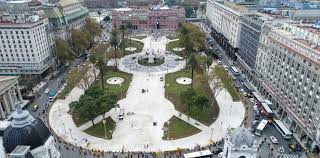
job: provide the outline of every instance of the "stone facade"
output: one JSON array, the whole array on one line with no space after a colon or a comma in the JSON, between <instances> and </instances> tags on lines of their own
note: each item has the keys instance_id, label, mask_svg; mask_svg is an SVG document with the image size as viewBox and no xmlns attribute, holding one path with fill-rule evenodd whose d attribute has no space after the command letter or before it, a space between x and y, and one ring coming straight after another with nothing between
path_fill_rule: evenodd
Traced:
<instances>
[{"instance_id":1,"label":"stone facade","mask_svg":"<svg viewBox=\"0 0 320 158\"><path fill-rule=\"evenodd\" d=\"M260 42L258 50L256 63L257 77L259 81L257 86L262 95L273 102L272 109L289 129L294 132L292 133L302 145L309 148L313 147L319 143L319 139L320 123L320 106L319 102L320 96L320 73L319 69L320 63L320 40L319 31L307 25L290 23L277 23L264 25L261 34Z\"/></svg>"},{"instance_id":2,"label":"stone facade","mask_svg":"<svg viewBox=\"0 0 320 158\"><path fill-rule=\"evenodd\" d=\"M20 90L18 84L18 77L6 77L2 76L4 77L0 77L0 120L4 120L8 118L15 109L17 104L21 103L25 105L26 104L21 95Z\"/></svg>"}]
</instances>

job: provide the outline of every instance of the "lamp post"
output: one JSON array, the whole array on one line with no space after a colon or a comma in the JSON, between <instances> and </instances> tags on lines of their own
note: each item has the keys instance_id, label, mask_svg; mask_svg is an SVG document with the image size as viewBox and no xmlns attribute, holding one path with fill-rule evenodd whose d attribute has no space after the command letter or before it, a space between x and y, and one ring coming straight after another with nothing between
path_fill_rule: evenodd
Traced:
<instances>
[{"instance_id":1,"label":"lamp post","mask_svg":"<svg viewBox=\"0 0 320 158\"><path fill-rule=\"evenodd\" d=\"M106 125L106 119L101 120L103 121L104 129L104 137L106 138L107 137L106 134L106 128L105 123Z\"/></svg>"}]
</instances>

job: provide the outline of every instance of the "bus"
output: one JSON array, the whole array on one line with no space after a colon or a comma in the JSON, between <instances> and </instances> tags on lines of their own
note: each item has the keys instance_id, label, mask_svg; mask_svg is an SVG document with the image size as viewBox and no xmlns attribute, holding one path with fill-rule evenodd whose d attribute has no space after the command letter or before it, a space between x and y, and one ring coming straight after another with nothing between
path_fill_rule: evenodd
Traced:
<instances>
[{"instance_id":1,"label":"bus","mask_svg":"<svg viewBox=\"0 0 320 158\"><path fill-rule=\"evenodd\" d=\"M265 101L261 95L256 92L252 92L252 94L254 97L258 102L260 104Z\"/></svg>"},{"instance_id":2,"label":"bus","mask_svg":"<svg viewBox=\"0 0 320 158\"><path fill-rule=\"evenodd\" d=\"M285 128L285 126L280 120L276 120L275 118L273 125L274 123L274 125L281 134L285 139L291 139L292 135L292 134L286 126Z\"/></svg>"},{"instance_id":3,"label":"bus","mask_svg":"<svg viewBox=\"0 0 320 158\"><path fill-rule=\"evenodd\" d=\"M235 76L239 75L239 71L235 66L231 66L231 71Z\"/></svg>"},{"instance_id":4,"label":"bus","mask_svg":"<svg viewBox=\"0 0 320 158\"><path fill-rule=\"evenodd\" d=\"M213 155L210 150L204 150L202 151L195 152L184 154L184 156L183 154L184 158L212 158Z\"/></svg>"},{"instance_id":5,"label":"bus","mask_svg":"<svg viewBox=\"0 0 320 158\"><path fill-rule=\"evenodd\" d=\"M255 135L260 136L261 136L262 132L267 125L268 124L268 120L263 119L262 121L261 119L261 121L257 127L255 131Z\"/></svg>"},{"instance_id":6,"label":"bus","mask_svg":"<svg viewBox=\"0 0 320 158\"><path fill-rule=\"evenodd\" d=\"M270 107L269 107L267 103L263 102L264 103L261 103L263 109L261 110L263 115L267 117L268 118L272 118L273 116L273 112Z\"/></svg>"},{"instance_id":7,"label":"bus","mask_svg":"<svg viewBox=\"0 0 320 158\"><path fill-rule=\"evenodd\" d=\"M53 102L54 100L57 96L58 95L57 90L53 89L49 92L49 102Z\"/></svg>"}]
</instances>

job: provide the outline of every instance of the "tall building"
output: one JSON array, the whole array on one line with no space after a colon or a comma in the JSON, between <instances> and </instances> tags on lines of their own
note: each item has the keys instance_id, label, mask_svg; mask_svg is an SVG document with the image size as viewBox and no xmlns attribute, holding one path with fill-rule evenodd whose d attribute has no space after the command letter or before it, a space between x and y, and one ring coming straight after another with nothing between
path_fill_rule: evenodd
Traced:
<instances>
[{"instance_id":1,"label":"tall building","mask_svg":"<svg viewBox=\"0 0 320 158\"><path fill-rule=\"evenodd\" d=\"M20 90L18 84L18 77L14 76L0 76L0 120L4 120L10 118L12 113L16 108L16 105L19 104L23 107L28 103L28 101L23 99L21 95Z\"/></svg>"},{"instance_id":2,"label":"tall building","mask_svg":"<svg viewBox=\"0 0 320 158\"><path fill-rule=\"evenodd\" d=\"M238 127L238 128L228 132L225 137L225 139L223 151L225 158L256 158L257 156L258 150L258 146L252 135L248 129L242 127Z\"/></svg>"},{"instance_id":3,"label":"tall building","mask_svg":"<svg viewBox=\"0 0 320 158\"><path fill-rule=\"evenodd\" d=\"M240 35L239 50L237 54L236 53L237 59L237 63L238 67L242 70L242 73L246 75L246 76L251 82L254 78L255 64L257 51L259 43L260 36L260 32L263 24L265 20L265 17L261 17L255 14L250 15L242 16L240 26L241 28Z\"/></svg>"},{"instance_id":4,"label":"tall building","mask_svg":"<svg viewBox=\"0 0 320 158\"><path fill-rule=\"evenodd\" d=\"M319 100L320 96L320 72L319 68L320 64L320 31L314 28L312 24L292 23L277 23L265 24L261 32L260 44L258 50L256 64L256 69L258 73L258 79L260 84L258 86L259 91L268 99L273 102L273 107L271 107L288 128L293 131L294 136L307 148L319 148L320 140L319 141L320 123L320 104Z\"/></svg>"},{"instance_id":5,"label":"tall building","mask_svg":"<svg viewBox=\"0 0 320 158\"><path fill-rule=\"evenodd\" d=\"M112 12L112 20L113 28L120 28L121 25L125 25L129 23L131 23L133 27L133 32L146 31L151 31L151 32L160 30L165 31L175 31L178 27L179 23L184 23L185 21L185 12L184 8L176 7L174 8L162 7L160 8L126 8L114 9Z\"/></svg>"},{"instance_id":6,"label":"tall building","mask_svg":"<svg viewBox=\"0 0 320 158\"><path fill-rule=\"evenodd\" d=\"M0 149L3 151L0 151L1 156L6 155L3 157L14 158L59 158L60 154L55 147L55 143L54 138L51 134L49 130L43 122L39 118L35 118L30 115L28 111L22 110L21 106L18 104L16 109L13 114L13 118L11 122L4 121L0 122Z\"/></svg>"},{"instance_id":7,"label":"tall building","mask_svg":"<svg viewBox=\"0 0 320 158\"><path fill-rule=\"evenodd\" d=\"M38 78L47 71L52 64L51 56L53 51L54 43L53 36L49 33L47 31L48 20L44 12L40 10L38 11L30 11L27 2L21 1L9 1L1 4L0 19L0 75L20 75L22 79L34 78L34 77Z\"/></svg>"},{"instance_id":8,"label":"tall building","mask_svg":"<svg viewBox=\"0 0 320 158\"><path fill-rule=\"evenodd\" d=\"M252 8L245 5L240 5L227 1L222 1L208 0L207 3L206 16L208 21L212 28L212 35L217 42L223 47L227 54L231 59L236 60L236 56L235 55L238 51L239 47L240 35L240 23L242 16L247 14L250 13Z\"/></svg>"},{"instance_id":9,"label":"tall building","mask_svg":"<svg viewBox=\"0 0 320 158\"><path fill-rule=\"evenodd\" d=\"M71 30L76 30L83 29L85 25L85 19L89 16L89 12L87 8L82 6L82 5L79 1L75 0L61 0L57 2L54 1L50 3L46 4L43 5L43 8L49 20L49 23L53 30L55 37L61 38L66 40L70 38L71 34L70 35Z\"/></svg>"}]
</instances>

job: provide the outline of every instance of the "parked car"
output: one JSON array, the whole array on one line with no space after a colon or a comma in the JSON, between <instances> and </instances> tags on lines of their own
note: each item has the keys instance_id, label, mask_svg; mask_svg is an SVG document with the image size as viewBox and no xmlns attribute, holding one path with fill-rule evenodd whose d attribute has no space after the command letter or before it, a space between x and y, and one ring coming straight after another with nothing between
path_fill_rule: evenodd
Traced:
<instances>
[{"instance_id":1,"label":"parked car","mask_svg":"<svg viewBox=\"0 0 320 158\"><path fill-rule=\"evenodd\" d=\"M278 144L278 140L273 136L270 136L270 139L273 144Z\"/></svg>"},{"instance_id":2,"label":"parked car","mask_svg":"<svg viewBox=\"0 0 320 158\"><path fill-rule=\"evenodd\" d=\"M36 111L37 111L38 107L38 105L36 103L33 107L33 110Z\"/></svg>"},{"instance_id":3,"label":"parked car","mask_svg":"<svg viewBox=\"0 0 320 158\"><path fill-rule=\"evenodd\" d=\"M47 94L48 94L50 90L48 89L49 88L45 89L44 93Z\"/></svg>"},{"instance_id":4,"label":"parked car","mask_svg":"<svg viewBox=\"0 0 320 158\"><path fill-rule=\"evenodd\" d=\"M250 100L249 98L250 102L254 103L255 102L254 98L250 98Z\"/></svg>"},{"instance_id":5,"label":"parked car","mask_svg":"<svg viewBox=\"0 0 320 158\"><path fill-rule=\"evenodd\" d=\"M124 109L120 109L120 111L118 115L119 120L123 120L124 118Z\"/></svg>"}]
</instances>

